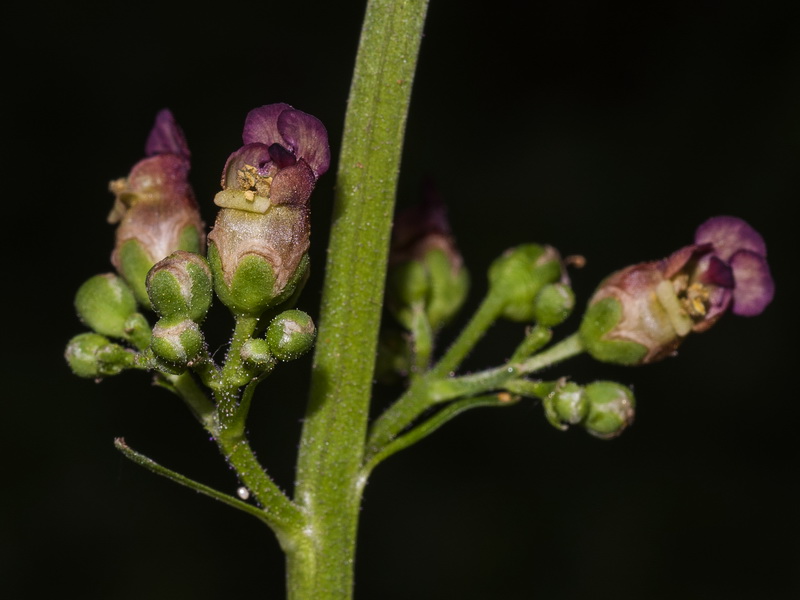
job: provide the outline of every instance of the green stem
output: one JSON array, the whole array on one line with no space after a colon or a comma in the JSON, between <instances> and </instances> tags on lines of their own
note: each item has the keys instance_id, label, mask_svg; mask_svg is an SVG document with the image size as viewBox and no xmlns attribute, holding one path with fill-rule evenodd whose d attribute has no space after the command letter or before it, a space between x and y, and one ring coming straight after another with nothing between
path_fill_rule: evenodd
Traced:
<instances>
[{"instance_id":1,"label":"green stem","mask_svg":"<svg viewBox=\"0 0 800 600\"><path fill-rule=\"evenodd\" d=\"M308 540L287 561L289 598L296 600L343 600L351 597L356 533L361 494L359 483L382 304L388 247L408 107L428 0L369 0L365 16L347 109L336 187L336 195L309 400L298 457L296 500L309 516Z\"/></svg>"},{"instance_id":2,"label":"green stem","mask_svg":"<svg viewBox=\"0 0 800 600\"><path fill-rule=\"evenodd\" d=\"M444 355L431 371L430 376L434 378L446 376L455 370L472 350L478 342L499 317L502 311L504 302L499 296L489 293L484 299L468 323Z\"/></svg>"},{"instance_id":3,"label":"green stem","mask_svg":"<svg viewBox=\"0 0 800 600\"><path fill-rule=\"evenodd\" d=\"M475 395L501 387L506 387L508 381L514 378L533 373L581 353L584 349L577 333L534 356L517 363L508 363L502 366L457 378L449 378L442 376L436 379L427 377L414 382L406 393L402 396L377 419L371 429L368 441L368 460L380 453L387 445L425 411L435 404L466 394Z\"/></svg>"},{"instance_id":4,"label":"green stem","mask_svg":"<svg viewBox=\"0 0 800 600\"><path fill-rule=\"evenodd\" d=\"M366 482L367 477L378 464L390 456L422 440L459 414L473 408L489 406L493 407L504 406L509 406L515 403L518 399L513 398L508 394L490 394L482 396L466 398L450 404L428 419L405 434L394 439L381 450L367 461L363 469L363 481Z\"/></svg>"}]
</instances>

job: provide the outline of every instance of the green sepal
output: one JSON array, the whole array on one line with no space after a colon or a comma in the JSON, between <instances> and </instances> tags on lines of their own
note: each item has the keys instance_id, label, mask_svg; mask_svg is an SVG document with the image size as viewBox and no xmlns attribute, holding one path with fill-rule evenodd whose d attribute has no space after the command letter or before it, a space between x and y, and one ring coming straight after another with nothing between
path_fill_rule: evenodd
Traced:
<instances>
[{"instance_id":1,"label":"green sepal","mask_svg":"<svg viewBox=\"0 0 800 600\"><path fill-rule=\"evenodd\" d=\"M115 375L128 368L133 368L135 364L135 357L134 353L117 344L110 342L105 336L95 333L83 333L72 338L68 344L65 353L65 357L69 366L75 375L87 378L96 378Z\"/></svg>"},{"instance_id":2,"label":"green sepal","mask_svg":"<svg viewBox=\"0 0 800 600\"><path fill-rule=\"evenodd\" d=\"M588 414L583 422L585 429L594 436L603 439L610 439L617 436L633 422L635 407L635 398L630 388L612 381L599 381L585 386L585 395L589 405Z\"/></svg>"},{"instance_id":3,"label":"green sepal","mask_svg":"<svg viewBox=\"0 0 800 600\"><path fill-rule=\"evenodd\" d=\"M631 341L607 339L606 335L616 327L622 316L622 305L616 298L607 297L589 306L584 315L579 330L580 339L588 353L599 361L625 365L635 365L641 363L648 351L644 345Z\"/></svg>"},{"instance_id":4,"label":"green sepal","mask_svg":"<svg viewBox=\"0 0 800 600\"><path fill-rule=\"evenodd\" d=\"M562 267L557 255L550 249L537 244L526 244L511 249L493 262L489 270L490 292L504 301L502 317L517 322L530 322L535 320L534 301L541 288L560 279L562 275Z\"/></svg>"},{"instance_id":5,"label":"green sepal","mask_svg":"<svg viewBox=\"0 0 800 600\"><path fill-rule=\"evenodd\" d=\"M223 272L220 256L216 246L212 242L208 250L208 259L213 275L214 289L220 300L235 314L246 316L259 316L266 310L287 300L293 295L299 282L304 280L309 263L308 254L304 254L297 268L282 290L274 291L276 280L272 265L263 257L255 254L244 255L239 261L235 272L228 283Z\"/></svg>"},{"instance_id":6,"label":"green sepal","mask_svg":"<svg viewBox=\"0 0 800 600\"><path fill-rule=\"evenodd\" d=\"M451 261L447 254L441 249L435 249L428 252L425 256L425 264L428 270L430 281L430 288L426 310L431 328L435 331L448 323L457 313L465 302L469 288L469 272L464 268L453 269Z\"/></svg>"},{"instance_id":7,"label":"green sepal","mask_svg":"<svg viewBox=\"0 0 800 600\"><path fill-rule=\"evenodd\" d=\"M147 273L155 264L143 245L137 239L130 239L121 244L118 250L119 269L120 273L131 287L137 301L146 308L151 308L151 304L147 294L146 283Z\"/></svg>"},{"instance_id":8,"label":"green sepal","mask_svg":"<svg viewBox=\"0 0 800 600\"><path fill-rule=\"evenodd\" d=\"M126 320L124 324L125 332L125 339L129 341L140 350L144 350L149 346L151 338L151 328L145 316L138 312L130 315Z\"/></svg>"},{"instance_id":9,"label":"green sepal","mask_svg":"<svg viewBox=\"0 0 800 600\"><path fill-rule=\"evenodd\" d=\"M269 344L266 339L258 338L251 338L244 343L241 350L241 358L248 367L253 367L258 368L268 366L275 362Z\"/></svg>"},{"instance_id":10,"label":"green sepal","mask_svg":"<svg viewBox=\"0 0 800 600\"><path fill-rule=\"evenodd\" d=\"M197 324L190 319L179 318L162 318L154 325L150 347L155 358L166 367L169 373L180 372L192 361L198 357L204 348L204 337Z\"/></svg>"},{"instance_id":11,"label":"green sepal","mask_svg":"<svg viewBox=\"0 0 800 600\"><path fill-rule=\"evenodd\" d=\"M122 339L127 339L126 322L137 310L136 300L132 291L123 279L112 273L92 276L77 291L74 302L77 313L82 322L95 332L107 336Z\"/></svg>"},{"instance_id":12,"label":"green sepal","mask_svg":"<svg viewBox=\"0 0 800 600\"><path fill-rule=\"evenodd\" d=\"M267 329L265 337L271 353L280 360L285 361L293 360L300 357L312 348L316 337L316 329L313 321L307 313L299 310L290 310L282 313L273 319Z\"/></svg>"}]
</instances>

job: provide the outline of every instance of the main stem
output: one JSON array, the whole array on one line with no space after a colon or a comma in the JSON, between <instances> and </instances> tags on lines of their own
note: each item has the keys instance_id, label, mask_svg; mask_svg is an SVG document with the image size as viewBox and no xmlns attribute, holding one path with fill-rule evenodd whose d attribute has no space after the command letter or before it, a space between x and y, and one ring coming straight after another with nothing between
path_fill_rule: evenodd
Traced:
<instances>
[{"instance_id":1,"label":"main stem","mask_svg":"<svg viewBox=\"0 0 800 600\"><path fill-rule=\"evenodd\" d=\"M310 398L299 451L295 501L307 515L305 535L287 555L288 596L293 600L345 600L352 597L353 574L358 516L363 483L360 479L376 347L381 315L390 232L409 101L428 0L368 0L348 104L337 179L335 205L312 376Z\"/></svg>"}]
</instances>

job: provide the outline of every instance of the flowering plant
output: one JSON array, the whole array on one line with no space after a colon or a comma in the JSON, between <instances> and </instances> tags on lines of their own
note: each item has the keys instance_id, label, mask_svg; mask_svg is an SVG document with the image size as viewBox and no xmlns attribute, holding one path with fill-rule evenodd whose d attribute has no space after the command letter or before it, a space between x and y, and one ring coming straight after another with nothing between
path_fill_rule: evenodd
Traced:
<instances>
[{"instance_id":1,"label":"flowering plant","mask_svg":"<svg viewBox=\"0 0 800 600\"><path fill-rule=\"evenodd\" d=\"M422 440L465 411L483 407L505 408L532 400L555 428L580 427L601 440L618 437L633 421L637 401L630 387L608 379L581 384L565 376L542 376L548 368L585 352L601 361L629 364L649 363L670 356L689 333L707 330L726 310L751 317L765 310L775 292L762 238L747 224L734 217L717 217L701 226L693 243L664 259L624 269L604 280L590 301L578 331L555 341L554 329L565 323L577 305L570 274L584 262L547 244L527 243L509 249L492 263L485 278L486 295L451 344L442 349L441 334L465 306L468 288L484 281L469 274L440 201L431 201L398 216L392 238L391 223L406 114L412 81L426 3L374 0L367 11L338 165L336 205L320 312L316 318L300 309L309 266L311 195L331 162L326 129L318 119L286 104L268 104L252 110L244 119L243 145L224 164L216 223L207 236L187 180L189 154L182 134L170 112L159 113L145 149L147 156L125 181L111 184L117 198L112 221L120 223L112 262L117 272L94 276L79 288L74 305L87 329L69 342L65 358L77 376L102 379L131 369L152 372L157 383L181 398L219 449L241 484L234 496L188 478L140 454L120 438L115 443L124 455L146 468L255 517L271 529L287 558L287 588L290 599L343 599L352 597L356 531L364 488L375 468L389 457ZM281 490L248 441L247 419L258 388L274 370L312 350L311 391L299 447L294 490ZM479 371L464 371L464 362L490 327L500 319L524 325L524 332L497 366ZM234 329L222 358L208 346L204 326L215 297L229 310ZM374 374L402 384L402 393L372 419L371 394ZM381 323L385 280L388 284L386 304L392 318ZM385 45L400 34L402 44Z\"/></svg>"}]
</instances>

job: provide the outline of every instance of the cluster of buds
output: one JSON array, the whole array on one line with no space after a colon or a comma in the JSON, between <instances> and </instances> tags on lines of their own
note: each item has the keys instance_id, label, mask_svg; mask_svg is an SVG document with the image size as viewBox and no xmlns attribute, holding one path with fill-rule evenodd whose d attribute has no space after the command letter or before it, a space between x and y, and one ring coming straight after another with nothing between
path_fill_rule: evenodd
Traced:
<instances>
[{"instance_id":1,"label":"cluster of buds","mask_svg":"<svg viewBox=\"0 0 800 600\"><path fill-rule=\"evenodd\" d=\"M503 306L501 315L508 320L525 323L536 322L545 327L553 327L563 322L571 313L575 303L574 296L564 264L558 251L551 246L535 244L526 244L509 249L491 264L489 271L490 294L499 299Z\"/></svg>"},{"instance_id":2,"label":"cluster of buds","mask_svg":"<svg viewBox=\"0 0 800 600\"><path fill-rule=\"evenodd\" d=\"M557 429L564 430L571 425L579 425L592 435L601 439L611 439L618 436L633 422L635 411L635 400L632 391L627 387L613 381L597 381L585 386L563 380L554 384L552 392L543 399L543 404L547 418Z\"/></svg>"},{"instance_id":3,"label":"cluster of buds","mask_svg":"<svg viewBox=\"0 0 800 600\"><path fill-rule=\"evenodd\" d=\"M773 299L774 284L766 259L766 246L763 239L750 225L736 217L722 216L709 219L697 229L694 243L678 250L665 259L631 266L612 274L602 282L590 300L580 328L581 339L588 352L597 360L628 365L651 363L672 355L689 333L706 331L728 310L743 317L759 315Z\"/></svg>"}]
</instances>

